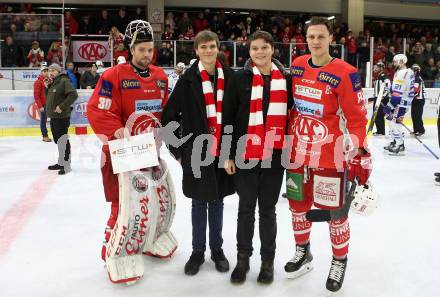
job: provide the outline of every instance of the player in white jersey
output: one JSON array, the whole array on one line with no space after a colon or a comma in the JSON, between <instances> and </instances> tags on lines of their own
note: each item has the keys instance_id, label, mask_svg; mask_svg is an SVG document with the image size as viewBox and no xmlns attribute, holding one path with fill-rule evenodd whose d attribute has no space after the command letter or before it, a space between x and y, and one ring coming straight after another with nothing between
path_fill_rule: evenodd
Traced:
<instances>
[{"instance_id":1,"label":"player in white jersey","mask_svg":"<svg viewBox=\"0 0 440 297\"><path fill-rule=\"evenodd\" d=\"M169 75L168 76L168 94L171 94L178 80L183 73L185 69L185 65L183 62L179 62L174 68L174 72L173 72Z\"/></svg>"},{"instance_id":2,"label":"player in white jersey","mask_svg":"<svg viewBox=\"0 0 440 297\"><path fill-rule=\"evenodd\" d=\"M406 67L407 59L406 55L402 54L396 54L393 59L393 64L396 68L396 72L394 76L391 91L391 98L389 103L384 108L384 112L389 123L390 127L390 134L393 140L388 146L383 148L388 151L390 155L403 155L405 150L404 141L403 139L404 135L401 124L404 118L405 114L413 99L414 95L414 72L410 69Z\"/></svg>"}]
</instances>

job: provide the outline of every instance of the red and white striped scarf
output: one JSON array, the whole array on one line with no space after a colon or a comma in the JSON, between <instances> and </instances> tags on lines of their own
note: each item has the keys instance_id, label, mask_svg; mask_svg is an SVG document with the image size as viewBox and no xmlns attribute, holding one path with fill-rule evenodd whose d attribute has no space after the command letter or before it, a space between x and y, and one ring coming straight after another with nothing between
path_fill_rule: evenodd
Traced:
<instances>
[{"instance_id":1,"label":"red and white striped scarf","mask_svg":"<svg viewBox=\"0 0 440 297\"><path fill-rule=\"evenodd\" d=\"M282 149L286 130L287 112L287 104L288 100L287 95L286 80L284 76L274 63L272 63L270 90L270 100L265 124L263 117L263 95L264 81L262 76L255 64L252 64L253 75L249 118L247 135L246 148L244 156L245 159L256 159L260 160L270 158L271 148L278 149Z\"/></svg>"},{"instance_id":2,"label":"red and white striped scarf","mask_svg":"<svg viewBox=\"0 0 440 297\"><path fill-rule=\"evenodd\" d=\"M216 97L216 102L214 98L214 93L208 72L204 68L200 60L198 63L198 68L201 76L202 82L202 86L205 102L206 111L208 123L208 131L212 134L213 140L213 144L210 149L210 154L214 156L219 156L219 147L221 134L222 120L222 103L224 91L224 75L221 63L217 60L215 66L217 70L218 77L216 86L217 90Z\"/></svg>"}]
</instances>

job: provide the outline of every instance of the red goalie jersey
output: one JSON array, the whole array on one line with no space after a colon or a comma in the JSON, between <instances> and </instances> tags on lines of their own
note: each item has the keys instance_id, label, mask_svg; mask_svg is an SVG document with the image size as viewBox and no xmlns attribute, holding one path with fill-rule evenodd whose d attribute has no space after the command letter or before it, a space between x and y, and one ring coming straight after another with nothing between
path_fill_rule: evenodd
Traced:
<instances>
[{"instance_id":1,"label":"red goalie jersey","mask_svg":"<svg viewBox=\"0 0 440 297\"><path fill-rule=\"evenodd\" d=\"M295 105L295 109L291 112L289 122L289 133L293 139L293 145L291 157L291 162L316 168L331 168L341 169L346 167L345 154L351 147L365 147L366 127L367 122L365 105L360 78L355 67L339 59L334 59L328 64L322 67L312 67L310 54L295 59L292 68L292 89Z\"/></svg>"},{"instance_id":2,"label":"red goalie jersey","mask_svg":"<svg viewBox=\"0 0 440 297\"><path fill-rule=\"evenodd\" d=\"M116 130L126 126L128 119L132 114L139 115L132 127L132 135L138 134L144 131L153 124L151 117L146 114L153 114L159 121L162 113L162 109L166 102L167 98L167 76L161 68L151 65L149 66L150 74L149 78L144 78L138 75L129 63L123 63L109 69L103 73L89 101L87 108L87 115L90 123L96 134L104 134L109 140L114 139L113 135Z\"/></svg>"}]
</instances>

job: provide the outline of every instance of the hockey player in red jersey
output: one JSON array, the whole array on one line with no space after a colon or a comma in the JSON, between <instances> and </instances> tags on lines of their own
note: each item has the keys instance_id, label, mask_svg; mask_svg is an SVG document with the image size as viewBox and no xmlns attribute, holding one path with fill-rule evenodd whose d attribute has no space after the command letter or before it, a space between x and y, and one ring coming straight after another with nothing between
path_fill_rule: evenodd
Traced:
<instances>
[{"instance_id":1,"label":"hockey player in red jersey","mask_svg":"<svg viewBox=\"0 0 440 297\"><path fill-rule=\"evenodd\" d=\"M164 105L167 99L167 77L162 68L151 65L154 45L153 40L153 32L149 23L139 20L134 20L127 27L124 40L131 53L131 62L119 64L106 70L102 75L89 101L87 108L87 116L94 131L103 141L101 168L106 201L111 203L111 213L107 225L102 253L102 257L105 262L106 244L110 237L110 233L116 223L118 214L119 188L117 175L113 174L109 150L107 140L121 139L130 135L137 135L158 126ZM129 118L132 119L134 114L134 123L128 123Z\"/></svg>"},{"instance_id":2,"label":"hockey player in red jersey","mask_svg":"<svg viewBox=\"0 0 440 297\"><path fill-rule=\"evenodd\" d=\"M332 29L325 19L314 17L308 25L306 36L309 49L312 54L296 58L292 66L292 90L295 106L290 115L289 124L289 133L292 139L291 168L287 172L287 194L292 215L292 224L296 245L295 256L284 266L289 278L296 278L312 269L312 256L309 243L312 224L306 217L306 213L314 206L323 209L340 209L347 198L348 181L355 182L355 177L362 186L367 180L371 171L371 156L366 150L366 111L360 78L355 68L340 59L332 58L329 53L329 45L332 39ZM328 221L333 253L333 257L326 285L329 291L338 291L342 285L346 267L350 232L347 216L338 219Z\"/></svg>"}]
</instances>

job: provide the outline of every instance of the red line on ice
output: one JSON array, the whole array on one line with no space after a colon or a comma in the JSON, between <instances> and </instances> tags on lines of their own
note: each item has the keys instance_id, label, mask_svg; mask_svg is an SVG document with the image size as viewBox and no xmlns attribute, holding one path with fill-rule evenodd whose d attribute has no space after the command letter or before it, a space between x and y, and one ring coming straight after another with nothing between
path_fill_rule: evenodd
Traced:
<instances>
[{"instance_id":1,"label":"red line on ice","mask_svg":"<svg viewBox=\"0 0 440 297\"><path fill-rule=\"evenodd\" d=\"M58 175L50 172L45 171L25 190L19 199L0 219L0 260L8 251L13 242L15 241L24 227L30 220L33 213L34 213L53 185Z\"/></svg>"}]
</instances>

